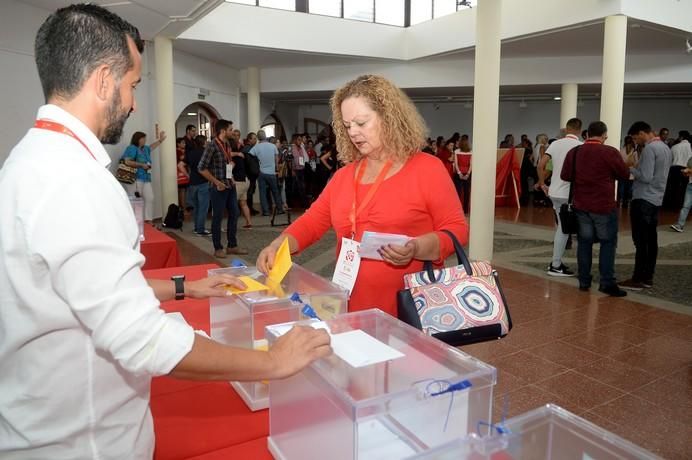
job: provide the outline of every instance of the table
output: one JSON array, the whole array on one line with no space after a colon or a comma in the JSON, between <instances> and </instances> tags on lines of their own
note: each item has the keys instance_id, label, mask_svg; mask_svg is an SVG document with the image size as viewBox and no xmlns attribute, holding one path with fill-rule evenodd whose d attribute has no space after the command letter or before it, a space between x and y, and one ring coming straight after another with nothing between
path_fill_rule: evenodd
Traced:
<instances>
[{"instance_id":1,"label":"table","mask_svg":"<svg viewBox=\"0 0 692 460\"><path fill-rule=\"evenodd\" d=\"M152 380L150 404L154 420L156 447L154 458L158 460L181 459L211 460L224 459L236 459L271 460L266 441L269 429L268 411L251 412L227 382L210 382L179 380L166 377L157 377ZM209 300L186 299L181 301L170 301L162 303L162 309L168 312L180 312L191 326L209 333ZM220 268L214 264L150 270L145 271L144 276L149 279L168 279L175 274L184 274L187 280L196 280L205 277L209 269Z\"/></svg>"},{"instance_id":2,"label":"table","mask_svg":"<svg viewBox=\"0 0 692 460\"><path fill-rule=\"evenodd\" d=\"M144 224L144 234L145 240L141 242L140 251L145 257L145 262L143 270L156 269L170 267L176 267L180 265L180 254L175 240L169 236L149 224Z\"/></svg>"}]
</instances>

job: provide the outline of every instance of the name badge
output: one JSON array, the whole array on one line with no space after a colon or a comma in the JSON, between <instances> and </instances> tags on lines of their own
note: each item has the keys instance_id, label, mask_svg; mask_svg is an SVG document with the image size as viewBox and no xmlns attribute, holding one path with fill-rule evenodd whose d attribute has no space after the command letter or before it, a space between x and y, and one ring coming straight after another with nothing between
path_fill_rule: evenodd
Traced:
<instances>
[{"instance_id":1,"label":"name badge","mask_svg":"<svg viewBox=\"0 0 692 460\"><path fill-rule=\"evenodd\" d=\"M232 179L233 167L234 166L233 163L227 163L226 168L226 178L228 179Z\"/></svg>"},{"instance_id":2,"label":"name badge","mask_svg":"<svg viewBox=\"0 0 692 460\"><path fill-rule=\"evenodd\" d=\"M304 166L305 164L305 160L303 156L299 156L298 158L298 162L300 166Z\"/></svg>"},{"instance_id":3,"label":"name badge","mask_svg":"<svg viewBox=\"0 0 692 460\"><path fill-rule=\"evenodd\" d=\"M348 238L342 238L342 243L340 252L336 264L334 273L332 279L333 282L346 290L350 296L354 286L359 270L361 259L359 253L359 249L360 243Z\"/></svg>"}]
</instances>

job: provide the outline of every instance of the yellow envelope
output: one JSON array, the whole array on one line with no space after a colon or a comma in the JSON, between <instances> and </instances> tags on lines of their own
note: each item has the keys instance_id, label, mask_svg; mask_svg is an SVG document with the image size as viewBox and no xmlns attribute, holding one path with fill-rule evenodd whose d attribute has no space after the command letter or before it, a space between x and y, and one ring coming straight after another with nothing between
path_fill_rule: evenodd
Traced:
<instances>
[{"instance_id":1,"label":"yellow envelope","mask_svg":"<svg viewBox=\"0 0 692 460\"><path fill-rule=\"evenodd\" d=\"M272 268L268 275L268 280L274 285L280 285L280 284L292 266L292 262L288 240L289 239L285 238L279 248L274 259Z\"/></svg>"},{"instance_id":2,"label":"yellow envelope","mask_svg":"<svg viewBox=\"0 0 692 460\"><path fill-rule=\"evenodd\" d=\"M240 289L227 285L226 288L227 292L234 294L252 292L265 290L269 290L269 287L259 282L254 279L247 276L242 276L237 278L246 285L246 289Z\"/></svg>"}]
</instances>

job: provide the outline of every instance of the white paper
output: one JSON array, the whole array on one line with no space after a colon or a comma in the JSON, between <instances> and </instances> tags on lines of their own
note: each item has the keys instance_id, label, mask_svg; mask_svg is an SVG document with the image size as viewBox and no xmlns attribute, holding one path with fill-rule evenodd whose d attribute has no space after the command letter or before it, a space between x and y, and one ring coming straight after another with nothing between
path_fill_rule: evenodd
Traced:
<instances>
[{"instance_id":1,"label":"white paper","mask_svg":"<svg viewBox=\"0 0 692 460\"><path fill-rule=\"evenodd\" d=\"M382 233L366 231L364 233L360 244L359 253L362 258L367 258L371 259L382 260L382 256L378 253L378 249L389 244L393 245L404 246L412 239L406 235Z\"/></svg>"},{"instance_id":2,"label":"white paper","mask_svg":"<svg viewBox=\"0 0 692 460\"><path fill-rule=\"evenodd\" d=\"M278 337L282 336L288 332L294 327L295 323L291 322L292 323L286 323L271 325L267 327L272 333ZM305 324L317 329L323 329L330 333L331 333L328 325L323 321L315 321Z\"/></svg>"}]
</instances>

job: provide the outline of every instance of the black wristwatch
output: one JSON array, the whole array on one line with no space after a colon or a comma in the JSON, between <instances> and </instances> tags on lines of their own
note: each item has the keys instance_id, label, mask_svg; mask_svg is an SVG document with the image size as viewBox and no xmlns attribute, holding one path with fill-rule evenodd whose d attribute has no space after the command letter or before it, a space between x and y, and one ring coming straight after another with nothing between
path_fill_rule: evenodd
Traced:
<instances>
[{"instance_id":1,"label":"black wristwatch","mask_svg":"<svg viewBox=\"0 0 692 460\"><path fill-rule=\"evenodd\" d=\"M183 300L185 297L184 287L185 275L175 275L171 277L175 284L175 300Z\"/></svg>"}]
</instances>

